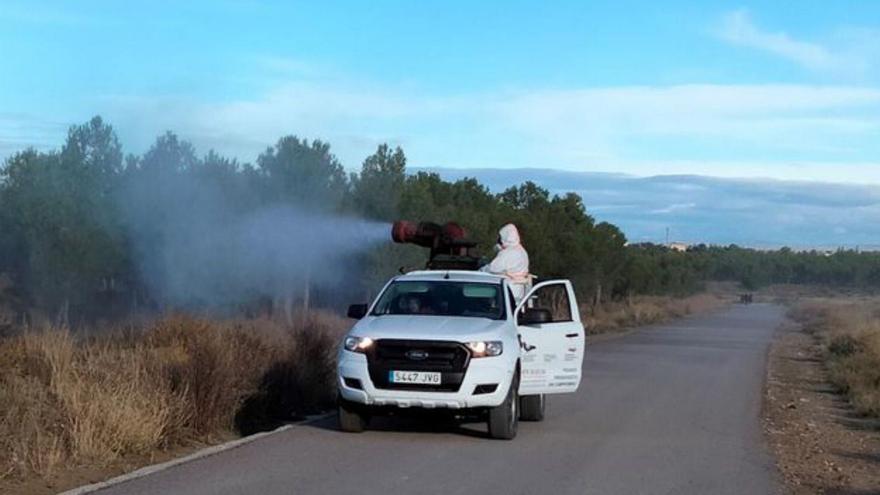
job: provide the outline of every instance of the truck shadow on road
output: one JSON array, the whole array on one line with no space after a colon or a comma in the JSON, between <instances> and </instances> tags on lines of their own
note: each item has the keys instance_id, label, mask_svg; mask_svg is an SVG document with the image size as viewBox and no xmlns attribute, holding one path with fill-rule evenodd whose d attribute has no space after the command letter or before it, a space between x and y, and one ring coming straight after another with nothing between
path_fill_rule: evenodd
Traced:
<instances>
[{"instance_id":1,"label":"truck shadow on road","mask_svg":"<svg viewBox=\"0 0 880 495\"><path fill-rule=\"evenodd\" d=\"M371 418L366 431L424 434L448 434L483 439L490 438L485 428L485 423L478 420L453 418L446 414L422 411L403 414L398 414L391 416L380 416ZM338 425L338 420L335 414L307 424L305 426L336 432L347 435L352 434L340 432Z\"/></svg>"}]
</instances>

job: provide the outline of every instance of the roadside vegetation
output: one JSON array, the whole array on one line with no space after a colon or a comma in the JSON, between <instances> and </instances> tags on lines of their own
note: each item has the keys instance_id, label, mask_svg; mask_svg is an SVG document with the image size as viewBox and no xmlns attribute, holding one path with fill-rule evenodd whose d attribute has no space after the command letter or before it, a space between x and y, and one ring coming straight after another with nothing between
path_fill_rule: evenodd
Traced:
<instances>
[{"instance_id":1,"label":"roadside vegetation","mask_svg":"<svg viewBox=\"0 0 880 495\"><path fill-rule=\"evenodd\" d=\"M289 327L268 320L220 321L172 315L141 327L105 331L99 337L88 337L57 328L33 329L0 341L0 479L13 482L35 476L47 478L64 469L90 465L106 466L126 456L151 453L196 441L209 441L224 432L249 433L324 409L334 401L333 353L347 322L329 314L298 315L297 326Z\"/></svg>"},{"instance_id":2,"label":"roadside vegetation","mask_svg":"<svg viewBox=\"0 0 880 495\"><path fill-rule=\"evenodd\" d=\"M608 302L598 307L585 306L582 311L582 320L589 335L623 331L632 327L663 322L693 314L703 313L715 310L729 304L735 300L735 296L726 292L709 291L682 297L658 296L636 296L628 300Z\"/></svg>"},{"instance_id":3,"label":"roadside vegetation","mask_svg":"<svg viewBox=\"0 0 880 495\"><path fill-rule=\"evenodd\" d=\"M858 413L869 416L880 417L880 297L852 297L844 298L809 299L795 304L791 312L792 317L804 325L804 330L819 339L830 379L835 386L847 396Z\"/></svg>"}]
</instances>

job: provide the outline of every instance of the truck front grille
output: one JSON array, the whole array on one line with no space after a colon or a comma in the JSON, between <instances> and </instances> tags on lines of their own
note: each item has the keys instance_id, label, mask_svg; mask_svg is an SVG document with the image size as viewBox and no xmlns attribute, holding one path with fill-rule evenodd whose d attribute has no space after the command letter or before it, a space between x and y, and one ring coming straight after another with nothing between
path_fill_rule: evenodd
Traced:
<instances>
[{"instance_id":1,"label":"truck front grille","mask_svg":"<svg viewBox=\"0 0 880 495\"><path fill-rule=\"evenodd\" d=\"M379 339L367 353L369 373L374 386L380 389L413 390L458 391L463 380L470 358L470 353L462 343L445 341L413 340ZM389 372L394 370L403 371L428 371L441 373L441 385L394 384L389 382Z\"/></svg>"}]
</instances>

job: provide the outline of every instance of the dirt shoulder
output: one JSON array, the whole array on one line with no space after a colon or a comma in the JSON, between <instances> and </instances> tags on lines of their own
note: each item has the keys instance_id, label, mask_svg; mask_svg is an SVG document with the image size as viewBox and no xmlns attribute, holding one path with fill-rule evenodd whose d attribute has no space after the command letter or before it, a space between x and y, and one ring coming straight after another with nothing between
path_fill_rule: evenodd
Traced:
<instances>
[{"instance_id":1,"label":"dirt shoulder","mask_svg":"<svg viewBox=\"0 0 880 495\"><path fill-rule=\"evenodd\" d=\"M765 392L764 421L765 431L790 494L848 494L857 495L880 494L880 421L865 418L855 413L849 402L830 385L818 342L794 323L789 323L779 329L769 354L768 373Z\"/></svg>"}]
</instances>

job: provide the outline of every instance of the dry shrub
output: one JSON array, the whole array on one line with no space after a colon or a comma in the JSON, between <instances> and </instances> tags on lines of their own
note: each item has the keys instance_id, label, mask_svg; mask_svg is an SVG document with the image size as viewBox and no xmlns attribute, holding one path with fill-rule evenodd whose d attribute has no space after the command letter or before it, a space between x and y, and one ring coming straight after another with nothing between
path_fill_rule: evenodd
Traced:
<instances>
[{"instance_id":1,"label":"dry shrub","mask_svg":"<svg viewBox=\"0 0 880 495\"><path fill-rule=\"evenodd\" d=\"M31 472L52 474L65 458L65 448L63 444L62 418L46 388L36 378L14 375L4 377L0 389L0 479L16 474Z\"/></svg>"},{"instance_id":2,"label":"dry shrub","mask_svg":"<svg viewBox=\"0 0 880 495\"><path fill-rule=\"evenodd\" d=\"M2 343L4 347L19 352L10 369L4 369L0 390L3 396L0 429L1 441L11 454L3 461L8 472L50 474L60 463L77 462L108 462L127 454L147 452L161 444L168 428L170 397L164 384L153 373L149 357L137 347L128 349L104 342L81 345L66 330L49 330L22 335Z\"/></svg>"},{"instance_id":3,"label":"dry shrub","mask_svg":"<svg viewBox=\"0 0 880 495\"><path fill-rule=\"evenodd\" d=\"M146 356L135 350L124 350L102 346L89 346L84 349L68 372L54 376L51 389L65 414L71 449L75 457L103 462L128 454L148 452L164 441L169 425L172 398L163 382L151 374L152 364Z\"/></svg>"},{"instance_id":4,"label":"dry shrub","mask_svg":"<svg viewBox=\"0 0 880 495\"><path fill-rule=\"evenodd\" d=\"M289 404L300 409L292 410L295 415L314 413L326 407L334 402L336 393L335 380L335 359L338 337L335 329L319 319L313 319L306 322L304 327L295 334L294 345L290 348L281 365L288 370L290 380L288 389L295 394Z\"/></svg>"},{"instance_id":5,"label":"dry shrub","mask_svg":"<svg viewBox=\"0 0 880 495\"><path fill-rule=\"evenodd\" d=\"M825 358L831 381L846 394L858 412L870 416L880 417L880 300L873 298L848 298L844 299L809 299L796 304L790 313L793 318L803 324L804 329L819 338L825 350Z\"/></svg>"},{"instance_id":6,"label":"dry shrub","mask_svg":"<svg viewBox=\"0 0 880 495\"><path fill-rule=\"evenodd\" d=\"M235 416L236 427L241 433L246 434L275 427L283 420L298 419L329 407L335 402L335 355L338 343L350 325L348 320L331 314L323 313L314 313L307 316L299 315L300 327L289 331L287 335L290 344L283 347L264 375L257 393L252 395Z\"/></svg>"},{"instance_id":7,"label":"dry shrub","mask_svg":"<svg viewBox=\"0 0 880 495\"><path fill-rule=\"evenodd\" d=\"M161 364L158 370L173 396L177 397L174 428L183 432L203 434L230 427L237 410L245 399L255 392L260 379L278 351L270 334L242 324L227 326L183 316L175 316L159 322L146 334L145 345Z\"/></svg>"},{"instance_id":8,"label":"dry shrub","mask_svg":"<svg viewBox=\"0 0 880 495\"><path fill-rule=\"evenodd\" d=\"M48 476L59 468L85 464L104 465L130 454L142 454L194 440L207 440L223 431L230 431L250 416L263 418L262 422L250 420L250 432L268 424L319 409L332 401L335 348L347 322L337 317L317 314L300 316L294 329L266 320L219 322L177 314L131 332L79 338L59 328L29 332L0 341L0 477Z\"/></svg>"}]
</instances>

